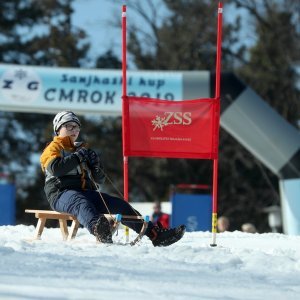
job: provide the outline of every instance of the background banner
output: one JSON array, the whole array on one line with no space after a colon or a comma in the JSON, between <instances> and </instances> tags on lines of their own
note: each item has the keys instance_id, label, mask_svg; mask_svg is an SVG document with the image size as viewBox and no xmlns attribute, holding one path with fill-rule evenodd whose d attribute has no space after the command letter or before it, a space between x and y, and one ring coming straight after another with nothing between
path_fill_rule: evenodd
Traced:
<instances>
[{"instance_id":1,"label":"background banner","mask_svg":"<svg viewBox=\"0 0 300 300\"><path fill-rule=\"evenodd\" d=\"M121 89L122 81L121 70L87 69L40 67L0 64L0 109L12 111L49 112L53 112L65 109L71 109L78 113L84 113L121 114ZM159 98L169 100L182 99L183 93L183 72L128 71L128 95L137 96ZM203 73L208 77L207 73Z\"/></svg>"},{"instance_id":2,"label":"background banner","mask_svg":"<svg viewBox=\"0 0 300 300\"><path fill-rule=\"evenodd\" d=\"M125 138L125 156L160 157L187 158L212 159L217 157L217 131L218 127L216 115L216 110L219 109L219 101L214 99L203 99L180 101L167 101L156 99L133 97L124 97L124 104Z\"/></svg>"}]
</instances>

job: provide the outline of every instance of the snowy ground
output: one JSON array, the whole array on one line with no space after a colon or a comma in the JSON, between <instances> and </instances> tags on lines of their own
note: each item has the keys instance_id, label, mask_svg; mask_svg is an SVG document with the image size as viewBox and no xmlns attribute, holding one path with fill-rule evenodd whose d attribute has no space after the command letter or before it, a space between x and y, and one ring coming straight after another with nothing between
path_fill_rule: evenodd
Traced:
<instances>
[{"instance_id":1,"label":"snowy ground","mask_svg":"<svg viewBox=\"0 0 300 300\"><path fill-rule=\"evenodd\" d=\"M27 242L23 239L33 236L34 226L0 226L0 299L158 299L223 299L290 299L300 299L300 237L290 237L278 234L248 234L237 232L218 235L218 248L209 248L210 233L187 233L183 239L175 245L165 248L154 248L146 237L137 247L119 245L107 246L95 243L94 238L83 229L79 230L78 237L72 242L62 242L59 229L45 229L42 241ZM119 232L117 239L123 238L123 233Z\"/></svg>"}]
</instances>

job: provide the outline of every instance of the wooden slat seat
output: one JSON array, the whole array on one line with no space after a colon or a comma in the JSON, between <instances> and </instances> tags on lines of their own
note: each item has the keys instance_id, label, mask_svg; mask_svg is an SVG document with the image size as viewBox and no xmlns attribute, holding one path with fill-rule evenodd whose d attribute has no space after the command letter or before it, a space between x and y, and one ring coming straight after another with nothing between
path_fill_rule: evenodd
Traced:
<instances>
[{"instance_id":1,"label":"wooden slat seat","mask_svg":"<svg viewBox=\"0 0 300 300\"><path fill-rule=\"evenodd\" d=\"M46 210L40 210L26 209L25 212L28 213L34 213L36 218L38 219L38 222L36 228L34 239L41 239L41 236L43 232L45 225L47 219L55 219L59 221L60 228L63 238L63 240L71 240L75 238L80 224L79 223L76 217L70 214L66 213L61 213L56 211ZM67 220L71 220L72 222L71 226L70 231L68 229L67 224Z\"/></svg>"}]
</instances>

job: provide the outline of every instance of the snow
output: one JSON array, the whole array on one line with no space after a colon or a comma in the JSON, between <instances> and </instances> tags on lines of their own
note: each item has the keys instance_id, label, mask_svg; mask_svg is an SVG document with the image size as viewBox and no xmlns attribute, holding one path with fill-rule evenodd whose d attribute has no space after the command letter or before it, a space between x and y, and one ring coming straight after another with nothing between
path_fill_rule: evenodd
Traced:
<instances>
[{"instance_id":1,"label":"snow","mask_svg":"<svg viewBox=\"0 0 300 300\"><path fill-rule=\"evenodd\" d=\"M70 242L63 242L58 228L45 228L41 241L30 242L28 239L33 236L34 226L0 226L0 299L134 299L242 299L299 299L300 287L300 237L277 234L250 234L238 232L228 232L217 235L218 247L210 248L210 233L206 232L187 233L178 243L166 248L154 248L149 240L145 237L138 246L113 245L109 246L95 243L95 239L84 229L80 229L75 240ZM119 229L119 235L113 239L120 243L124 238L123 231ZM131 240L135 237L131 232Z\"/></svg>"}]
</instances>

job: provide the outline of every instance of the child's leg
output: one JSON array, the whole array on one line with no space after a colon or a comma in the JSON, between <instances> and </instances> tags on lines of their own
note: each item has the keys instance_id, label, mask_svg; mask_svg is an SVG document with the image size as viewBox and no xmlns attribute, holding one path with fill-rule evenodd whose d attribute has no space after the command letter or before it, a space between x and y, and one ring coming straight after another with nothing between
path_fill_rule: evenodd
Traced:
<instances>
[{"instance_id":1,"label":"child's leg","mask_svg":"<svg viewBox=\"0 0 300 300\"><path fill-rule=\"evenodd\" d=\"M82 225L89 230L89 232L93 234L94 226L96 222L99 217L99 212L95 205L96 201L90 198L94 195L87 194L83 191L71 190L64 191L54 203L52 208L57 211L69 213L75 216ZM94 199L95 200L99 199Z\"/></svg>"},{"instance_id":2,"label":"child's leg","mask_svg":"<svg viewBox=\"0 0 300 300\"><path fill-rule=\"evenodd\" d=\"M105 201L111 214L118 214L134 216L140 216L141 214L137 211L127 202L119 198L111 196L105 193L101 193L103 198ZM93 196L92 198L97 209L100 213L108 213L108 212L103 202L103 201L97 191L88 191L91 193L97 193L98 198ZM141 230L143 223L141 220L134 220L134 222L122 222L122 225L123 224L134 230L135 232L139 233ZM148 227L147 233L152 229L153 225L150 221Z\"/></svg>"},{"instance_id":3,"label":"child's leg","mask_svg":"<svg viewBox=\"0 0 300 300\"><path fill-rule=\"evenodd\" d=\"M147 230L145 234L147 236L150 238L154 246L168 246L176 242L181 239L185 232L185 226L183 225L179 226L175 228L165 229L158 227L153 226L152 222L149 222ZM140 215L129 203L119 198L111 196L102 192L101 194L111 214L117 214L128 215L133 216ZM97 191L87 191L85 195L91 195L87 197L92 200L96 208L100 214L108 213L107 209L104 204L102 199ZM138 222L121 222L138 233L141 231L142 226L143 222L140 220L135 220Z\"/></svg>"}]
</instances>

